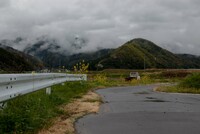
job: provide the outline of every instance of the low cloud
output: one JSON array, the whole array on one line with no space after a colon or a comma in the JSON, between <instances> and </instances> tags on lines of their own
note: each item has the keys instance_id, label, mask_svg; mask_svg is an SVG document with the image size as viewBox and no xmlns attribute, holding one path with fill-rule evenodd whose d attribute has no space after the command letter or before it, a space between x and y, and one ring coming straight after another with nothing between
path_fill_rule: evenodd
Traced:
<instances>
[{"instance_id":1,"label":"low cloud","mask_svg":"<svg viewBox=\"0 0 200 134\"><path fill-rule=\"evenodd\" d=\"M188 53L200 55L199 39L200 31L200 10L199 6L200 4L199 0L169 0L165 1L161 0L102 0L98 1L90 0L41 0L0 0L0 39L14 39L18 37L26 38L29 42L25 42L20 46L15 45L15 48L22 49L28 44L30 44L35 41L38 37L45 36L56 39L65 49L69 49L74 40L77 35L87 40L87 45L80 51L85 51L94 50L100 47L105 48L115 48L134 38L140 37L148 39L154 42L160 46L177 53Z\"/></svg>"}]
</instances>

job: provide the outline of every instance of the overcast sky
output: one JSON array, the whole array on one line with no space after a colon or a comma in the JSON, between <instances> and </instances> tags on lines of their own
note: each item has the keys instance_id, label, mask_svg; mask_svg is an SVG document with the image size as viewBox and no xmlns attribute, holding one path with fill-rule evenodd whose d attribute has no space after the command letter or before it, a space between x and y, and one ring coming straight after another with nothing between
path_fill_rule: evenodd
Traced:
<instances>
[{"instance_id":1,"label":"overcast sky","mask_svg":"<svg viewBox=\"0 0 200 134\"><path fill-rule=\"evenodd\" d=\"M73 39L77 36L88 39L87 45L84 49L94 49L97 47L117 47L131 39L140 37L151 40L160 46L177 53L190 53L200 55L200 0L0 0L0 39L13 39L17 37L32 39L45 35L53 38L57 38L61 43L63 45L69 45L69 41Z\"/></svg>"}]
</instances>

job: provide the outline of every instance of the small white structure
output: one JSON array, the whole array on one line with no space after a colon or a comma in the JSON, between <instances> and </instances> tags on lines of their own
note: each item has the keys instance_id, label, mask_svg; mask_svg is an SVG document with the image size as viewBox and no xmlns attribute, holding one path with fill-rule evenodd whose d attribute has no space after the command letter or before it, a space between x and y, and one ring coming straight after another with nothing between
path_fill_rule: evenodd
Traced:
<instances>
[{"instance_id":1,"label":"small white structure","mask_svg":"<svg viewBox=\"0 0 200 134\"><path fill-rule=\"evenodd\" d=\"M130 73L129 77L125 78L125 81L132 81L130 80L134 79L140 80L141 77L140 77L138 72L130 72Z\"/></svg>"},{"instance_id":2,"label":"small white structure","mask_svg":"<svg viewBox=\"0 0 200 134\"><path fill-rule=\"evenodd\" d=\"M130 78L137 78L135 79L140 80L140 77L138 72L130 72Z\"/></svg>"}]
</instances>

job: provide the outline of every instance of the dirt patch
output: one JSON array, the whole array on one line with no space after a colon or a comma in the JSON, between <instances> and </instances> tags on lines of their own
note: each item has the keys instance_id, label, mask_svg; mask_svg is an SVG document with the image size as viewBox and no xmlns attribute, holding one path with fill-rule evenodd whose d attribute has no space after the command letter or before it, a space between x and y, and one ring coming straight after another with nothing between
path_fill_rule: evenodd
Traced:
<instances>
[{"instance_id":1,"label":"dirt patch","mask_svg":"<svg viewBox=\"0 0 200 134\"><path fill-rule=\"evenodd\" d=\"M99 107L101 102L101 99L99 95L91 91L89 92L81 98L80 99L76 99L70 103L66 105L61 106L61 108L64 112L65 114L60 117L59 116L56 120L55 118L53 125L46 130L45 129L40 131L38 134L74 134L75 132L74 126L74 122L79 118L87 114L92 113L96 113L99 111Z\"/></svg>"}]
</instances>

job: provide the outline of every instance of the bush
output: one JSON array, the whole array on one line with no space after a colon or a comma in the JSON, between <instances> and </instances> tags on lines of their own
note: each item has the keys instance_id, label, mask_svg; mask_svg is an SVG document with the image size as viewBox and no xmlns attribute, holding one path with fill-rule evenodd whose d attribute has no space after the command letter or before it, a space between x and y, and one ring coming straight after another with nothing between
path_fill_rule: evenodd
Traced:
<instances>
[{"instance_id":1,"label":"bush","mask_svg":"<svg viewBox=\"0 0 200 134\"><path fill-rule=\"evenodd\" d=\"M141 79L141 83L144 84L151 84L152 83L152 79L148 76L143 76Z\"/></svg>"},{"instance_id":2,"label":"bush","mask_svg":"<svg viewBox=\"0 0 200 134\"><path fill-rule=\"evenodd\" d=\"M200 73L195 73L191 75L190 75L183 80L180 84L181 87L190 88L200 89Z\"/></svg>"},{"instance_id":3,"label":"bush","mask_svg":"<svg viewBox=\"0 0 200 134\"><path fill-rule=\"evenodd\" d=\"M131 84L133 85L146 84L151 84L153 82L149 76L142 76L140 80L135 79L131 80Z\"/></svg>"},{"instance_id":4,"label":"bush","mask_svg":"<svg viewBox=\"0 0 200 134\"><path fill-rule=\"evenodd\" d=\"M76 73L85 74L83 73L88 73L89 65L89 63L86 64L84 60L82 60L82 61L78 63L75 65L74 66L74 72Z\"/></svg>"},{"instance_id":5,"label":"bush","mask_svg":"<svg viewBox=\"0 0 200 134\"><path fill-rule=\"evenodd\" d=\"M102 74L98 74L94 76L94 81L100 83L101 84L105 84L107 82L107 78L106 75Z\"/></svg>"}]
</instances>

